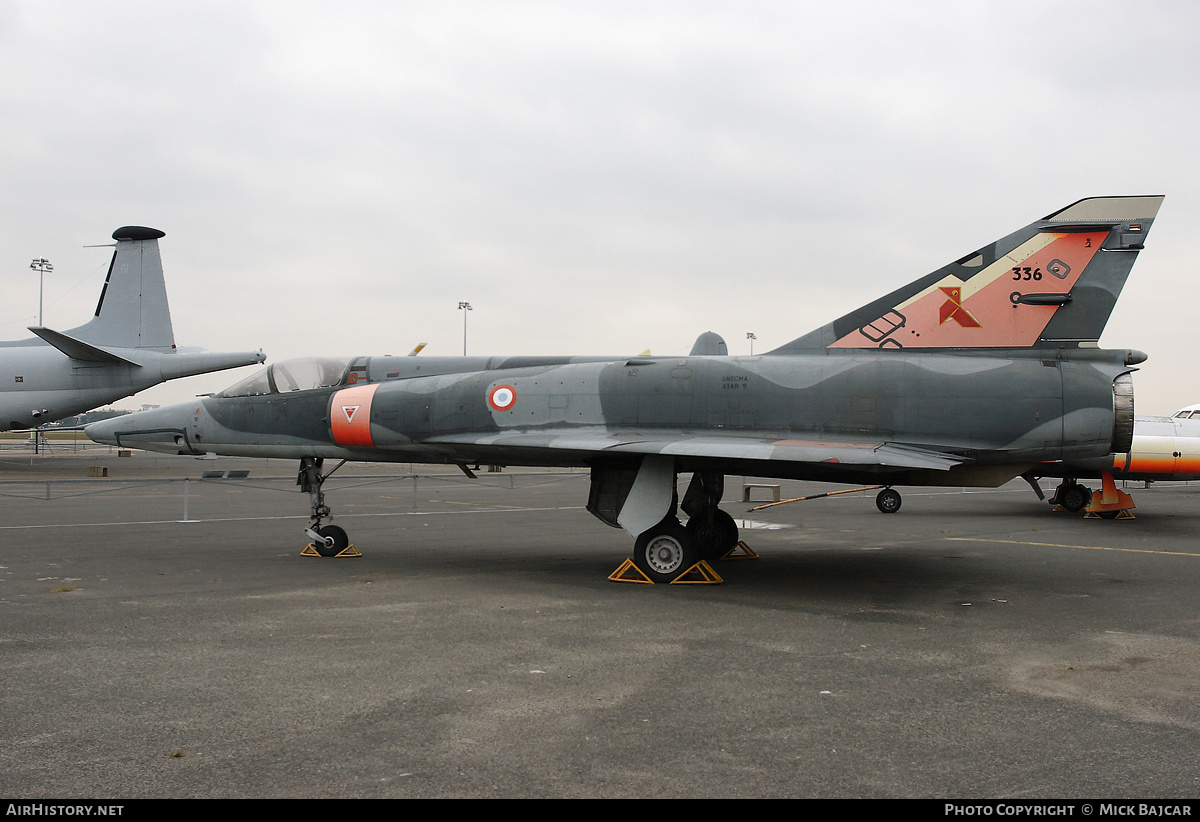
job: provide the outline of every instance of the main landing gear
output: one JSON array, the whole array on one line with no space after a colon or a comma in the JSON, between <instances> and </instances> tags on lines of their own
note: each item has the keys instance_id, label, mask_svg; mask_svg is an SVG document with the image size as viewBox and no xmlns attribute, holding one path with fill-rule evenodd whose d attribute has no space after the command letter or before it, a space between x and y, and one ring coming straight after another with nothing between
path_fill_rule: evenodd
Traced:
<instances>
[{"instance_id":1,"label":"main landing gear","mask_svg":"<svg viewBox=\"0 0 1200 822\"><path fill-rule=\"evenodd\" d=\"M633 564L654 583L670 583L697 564L702 558L698 542L673 515L641 534L636 540L633 557Z\"/></svg>"},{"instance_id":2,"label":"main landing gear","mask_svg":"<svg viewBox=\"0 0 1200 822\"><path fill-rule=\"evenodd\" d=\"M648 581L656 583L690 582L713 583L723 581L706 563L728 556L739 544L739 530L732 516L718 507L723 494L723 475L715 472L696 472L680 506L673 499L666 517L656 525L641 533L636 539L631 563L640 573L641 579L625 576L628 562L610 578L621 581ZM681 525L677 517L679 507L689 516L686 525Z\"/></svg>"},{"instance_id":3,"label":"main landing gear","mask_svg":"<svg viewBox=\"0 0 1200 822\"><path fill-rule=\"evenodd\" d=\"M311 505L311 521L304 533L313 541L303 553L309 553L310 549L321 557L352 556L360 556L359 552L351 545L344 529L332 524L322 525L322 520L331 516L331 509L326 505L322 488L324 481L344 464L345 459L327 473L322 475L323 459L319 458L306 457L301 459L297 482L302 491L309 493Z\"/></svg>"},{"instance_id":4,"label":"main landing gear","mask_svg":"<svg viewBox=\"0 0 1200 822\"><path fill-rule=\"evenodd\" d=\"M636 539L632 558L624 563L609 578L614 581L661 583L715 584L724 582L708 563L724 557L739 545L736 526L730 516L727 526L720 526L720 539L716 536L718 532L702 521L704 517L693 517L683 526L673 513L660 523L645 531ZM729 515L718 510L718 520ZM733 536L732 545L727 540L731 532ZM751 551L747 556L755 557Z\"/></svg>"},{"instance_id":5,"label":"main landing gear","mask_svg":"<svg viewBox=\"0 0 1200 822\"><path fill-rule=\"evenodd\" d=\"M689 517L685 529L695 543L699 552L699 559L708 560L720 559L731 551L738 543L738 529L732 516L718 507L723 496L724 486L724 475L713 472L695 472L680 506Z\"/></svg>"}]
</instances>

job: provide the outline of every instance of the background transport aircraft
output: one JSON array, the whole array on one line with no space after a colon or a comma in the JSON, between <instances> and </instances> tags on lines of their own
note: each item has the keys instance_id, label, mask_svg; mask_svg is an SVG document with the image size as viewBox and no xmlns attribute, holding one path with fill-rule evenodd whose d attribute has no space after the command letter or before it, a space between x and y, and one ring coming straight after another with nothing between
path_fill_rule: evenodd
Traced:
<instances>
[{"instance_id":1,"label":"background transport aircraft","mask_svg":"<svg viewBox=\"0 0 1200 822\"><path fill-rule=\"evenodd\" d=\"M166 234L156 229L128 225L113 232L116 247L94 317L84 325L62 332L39 326L29 328L37 338L0 342L0 430L37 426L99 407L171 379L261 363L266 359L262 352L210 353L197 350L178 351L175 344L157 240Z\"/></svg>"},{"instance_id":2,"label":"background transport aircraft","mask_svg":"<svg viewBox=\"0 0 1200 822\"><path fill-rule=\"evenodd\" d=\"M1056 489L1050 501L1070 511L1080 511L1093 499L1093 490L1077 482L1081 478L1102 479L1105 472L1110 473L1113 480L1155 481L1185 481L1200 480L1200 406L1188 406L1171 417L1139 416L1135 418L1132 442L1129 451L1089 460L1081 460L1038 467L1033 473L1037 476L1060 477L1064 480Z\"/></svg>"},{"instance_id":3,"label":"background transport aircraft","mask_svg":"<svg viewBox=\"0 0 1200 822\"><path fill-rule=\"evenodd\" d=\"M1146 356L1134 350L1101 351L1096 344L1162 202L1159 196L1090 198L1075 202L765 355L731 358L715 336L703 336L688 357L359 357L283 361L212 397L92 424L85 429L93 439L126 447L199 455L206 453L299 459L299 487L310 495L311 523L307 532L322 553L336 554L349 543L342 528L322 523L331 515L322 491L324 459L451 463L471 474L471 465L587 466L592 471L588 511L635 536L634 564L653 581L674 581L703 558L725 554L739 538L733 518L719 508L726 474L868 484L997 486L1046 462L1091 460L1129 451L1134 417L1131 372ZM680 472L693 475L680 501L676 483ZM689 516L685 527L677 518L679 508Z\"/></svg>"}]
</instances>

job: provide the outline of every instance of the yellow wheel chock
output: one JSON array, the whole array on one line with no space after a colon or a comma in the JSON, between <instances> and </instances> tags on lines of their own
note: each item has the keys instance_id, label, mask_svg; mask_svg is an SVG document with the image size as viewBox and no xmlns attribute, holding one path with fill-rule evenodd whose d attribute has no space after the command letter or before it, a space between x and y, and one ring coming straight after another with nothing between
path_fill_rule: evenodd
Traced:
<instances>
[{"instance_id":1,"label":"yellow wheel chock","mask_svg":"<svg viewBox=\"0 0 1200 822\"><path fill-rule=\"evenodd\" d=\"M331 558L356 557L361 557L362 555L354 545L350 545ZM316 549L311 542L301 553L302 556L317 557L323 557Z\"/></svg>"},{"instance_id":2,"label":"yellow wheel chock","mask_svg":"<svg viewBox=\"0 0 1200 822\"><path fill-rule=\"evenodd\" d=\"M702 560L689 568L676 577L670 584L722 584L723 580L712 568L707 562ZM634 563L631 559L627 559L608 577L609 581L642 584L655 584L653 580L647 577Z\"/></svg>"},{"instance_id":3,"label":"yellow wheel chock","mask_svg":"<svg viewBox=\"0 0 1200 822\"><path fill-rule=\"evenodd\" d=\"M723 580L706 561L702 560L697 563L674 579L670 584L722 584Z\"/></svg>"},{"instance_id":4,"label":"yellow wheel chock","mask_svg":"<svg viewBox=\"0 0 1200 822\"><path fill-rule=\"evenodd\" d=\"M1114 513L1110 511L1096 512L1088 511L1084 516L1085 519L1111 519L1116 520L1135 519L1136 517L1127 509L1117 509L1114 515L1108 516L1104 515Z\"/></svg>"},{"instance_id":5,"label":"yellow wheel chock","mask_svg":"<svg viewBox=\"0 0 1200 822\"><path fill-rule=\"evenodd\" d=\"M739 540L733 548L719 558L720 560L749 559L759 559L759 555L752 549L748 545L745 541Z\"/></svg>"},{"instance_id":6,"label":"yellow wheel chock","mask_svg":"<svg viewBox=\"0 0 1200 822\"><path fill-rule=\"evenodd\" d=\"M633 563L632 559L626 558L616 571L609 575L608 580L616 582L627 582L639 584L655 584Z\"/></svg>"}]
</instances>

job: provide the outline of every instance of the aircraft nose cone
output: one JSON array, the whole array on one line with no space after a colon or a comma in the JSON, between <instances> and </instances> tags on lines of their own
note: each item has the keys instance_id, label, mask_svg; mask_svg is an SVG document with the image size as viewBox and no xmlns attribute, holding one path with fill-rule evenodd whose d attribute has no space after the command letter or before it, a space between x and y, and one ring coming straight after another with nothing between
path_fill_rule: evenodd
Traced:
<instances>
[{"instance_id":1,"label":"aircraft nose cone","mask_svg":"<svg viewBox=\"0 0 1200 822\"><path fill-rule=\"evenodd\" d=\"M136 448L167 453L200 453L189 443L187 428L198 407L193 404L183 404L129 414L101 421L85 426L84 431L93 441L125 448Z\"/></svg>"},{"instance_id":2,"label":"aircraft nose cone","mask_svg":"<svg viewBox=\"0 0 1200 822\"><path fill-rule=\"evenodd\" d=\"M116 434L121 417L103 420L86 425L84 429L85 434L91 439L96 442L104 444L117 445Z\"/></svg>"}]
</instances>

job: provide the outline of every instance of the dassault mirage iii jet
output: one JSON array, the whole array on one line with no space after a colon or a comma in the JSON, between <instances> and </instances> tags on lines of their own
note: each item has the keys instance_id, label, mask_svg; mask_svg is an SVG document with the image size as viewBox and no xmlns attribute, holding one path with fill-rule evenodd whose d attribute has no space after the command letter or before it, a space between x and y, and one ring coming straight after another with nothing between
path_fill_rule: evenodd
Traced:
<instances>
[{"instance_id":1,"label":"dassault mirage iii jet","mask_svg":"<svg viewBox=\"0 0 1200 822\"><path fill-rule=\"evenodd\" d=\"M165 232L150 228L131 226L118 229L112 234L116 247L93 319L64 333L39 326L29 328L38 338L0 342L0 430L34 427L101 406L171 379L264 362L263 352L214 353L176 350L158 245Z\"/></svg>"},{"instance_id":2,"label":"dassault mirage iii jet","mask_svg":"<svg viewBox=\"0 0 1200 822\"><path fill-rule=\"evenodd\" d=\"M592 471L588 511L635 537L634 562L653 581L673 581L703 558L724 553L739 539L733 518L719 507L727 474L875 484L997 486L1047 461L1101 458L1128 450L1134 416L1131 372L1146 356L1134 350L1099 350L1097 342L1162 202L1158 196L1081 199L763 356L730 357L714 336L702 335L692 356L582 357L355 357L281 361L213 397L91 424L87 434L100 442L173 453L237 455L299 459L299 484L311 499L310 537L322 552L337 553L349 543L343 529L323 522L331 515L322 491L324 459L458 464L469 473L471 465L586 466ZM681 501L676 488L679 473L692 474Z\"/></svg>"}]
</instances>

